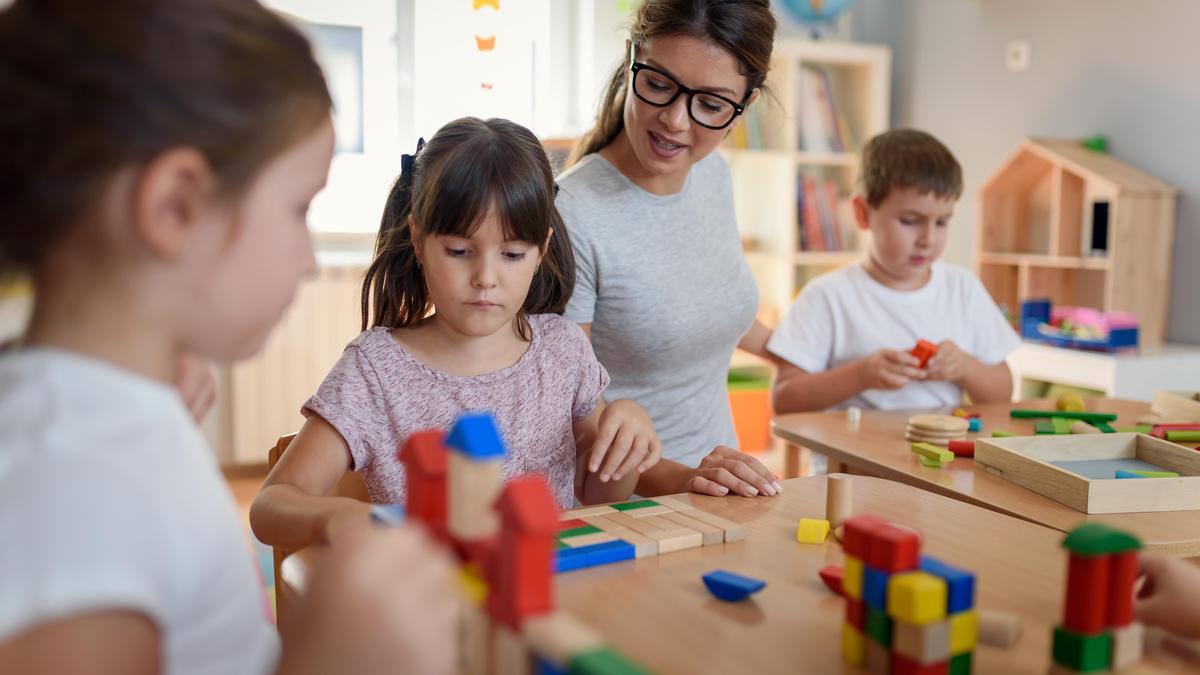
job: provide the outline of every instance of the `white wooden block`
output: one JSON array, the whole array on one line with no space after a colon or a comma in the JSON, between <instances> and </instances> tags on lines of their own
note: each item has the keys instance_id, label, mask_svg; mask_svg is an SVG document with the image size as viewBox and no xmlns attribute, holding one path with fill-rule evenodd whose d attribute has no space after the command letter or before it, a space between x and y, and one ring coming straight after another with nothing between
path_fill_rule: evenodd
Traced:
<instances>
[{"instance_id":1,"label":"white wooden block","mask_svg":"<svg viewBox=\"0 0 1200 675\"><path fill-rule=\"evenodd\" d=\"M1143 647L1145 635L1145 628L1141 623L1135 622L1127 626L1112 630L1112 669L1117 670L1140 662L1143 657Z\"/></svg>"},{"instance_id":2,"label":"white wooden block","mask_svg":"<svg viewBox=\"0 0 1200 675\"><path fill-rule=\"evenodd\" d=\"M724 543L725 533L724 529L692 517L687 513L670 513L662 517L673 522L682 527L700 532L702 536L702 545L706 546Z\"/></svg>"},{"instance_id":3,"label":"white wooden block","mask_svg":"<svg viewBox=\"0 0 1200 675\"><path fill-rule=\"evenodd\" d=\"M583 507L567 511L560 514L560 520L582 519L586 516L592 516L607 515L618 511L607 505L596 505L598 506Z\"/></svg>"},{"instance_id":4,"label":"white wooden block","mask_svg":"<svg viewBox=\"0 0 1200 675\"><path fill-rule=\"evenodd\" d=\"M700 509L696 509L688 512L688 516L722 528L725 532L725 543L737 541L744 539L746 534L743 526Z\"/></svg>"},{"instance_id":5,"label":"white wooden block","mask_svg":"<svg viewBox=\"0 0 1200 675\"><path fill-rule=\"evenodd\" d=\"M603 641L598 633L571 615L559 609L550 613L532 618L527 618L522 625L522 634L537 656L551 663L561 670L567 670L571 656L602 646Z\"/></svg>"},{"instance_id":6,"label":"white wooden block","mask_svg":"<svg viewBox=\"0 0 1200 675\"><path fill-rule=\"evenodd\" d=\"M462 541L472 541L491 537L498 532L499 522L493 506L502 486L499 461L475 461L457 452L450 452L449 457L447 530Z\"/></svg>"},{"instance_id":7,"label":"white wooden block","mask_svg":"<svg viewBox=\"0 0 1200 675\"><path fill-rule=\"evenodd\" d=\"M677 495L673 496L654 497L652 500L659 504L667 507L677 512L681 512L693 510L697 508L691 504L686 495Z\"/></svg>"},{"instance_id":8,"label":"white wooden block","mask_svg":"<svg viewBox=\"0 0 1200 675\"><path fill-rule=\"evenodd\" d=\"M702 546L703 538L700 532L682 528L671 530L657 530L645 534L658 542L660 555L667 553Z\"/></svg>"},{"instance_id":9,"label":"white wooden block","mask_svg":"<svg viewBox=\"0 0 1200 675\"><path fill-rule=\"evenodd\" d=\"M624 513L636 518L642 518L657 515L661 515L674 512L674 510L664 505L656 505L658 506L646 507L624 511Z\"/></svg>"},{"instance_id":10,"label":"white wooden block","mask_svg":"<svg viewBox=\"0 0 1200 675\"><path fill-rule=\"evenodd\" d=\"M507 627L497 623L493 623L492 660L492 668L491 673L495 675L527 675L532 672L533 663L529 651L521 637L513 632Z\"/></svg>"}]
</instances>

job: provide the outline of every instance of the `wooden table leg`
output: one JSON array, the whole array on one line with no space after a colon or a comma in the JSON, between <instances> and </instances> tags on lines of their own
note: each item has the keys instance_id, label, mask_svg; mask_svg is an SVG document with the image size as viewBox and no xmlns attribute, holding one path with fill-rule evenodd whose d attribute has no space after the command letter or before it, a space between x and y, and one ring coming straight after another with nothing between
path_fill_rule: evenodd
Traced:
<instances>
[{"instance_id":1,"label":"wooden table leg","mask_svg":"<svg viewBox=\"0 0 1200 675\"><path fill-rule=\"evenodd\" d=\"M784 459L783 478L787 479L799 477L801 469L801 454L808 452L799 446L792 443L784 443Z\"/></svg>"}]
</instances>

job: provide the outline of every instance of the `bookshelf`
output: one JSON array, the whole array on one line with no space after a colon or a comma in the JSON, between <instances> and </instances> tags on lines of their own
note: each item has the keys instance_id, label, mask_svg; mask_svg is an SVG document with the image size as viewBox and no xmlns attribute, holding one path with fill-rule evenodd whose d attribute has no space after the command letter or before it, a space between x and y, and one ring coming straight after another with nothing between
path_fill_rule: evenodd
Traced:
<instances>
[{"instance_id":1,"label":"bookshelf","mask_svg":"<svg viewBox=\"0 0 1200 675\"><path fill-rule=\"evenodd\" d=\"M850 204L858 169L858 150L866 140L888 128L891 52L886 46L778 38L767 84L773 94L761 98L746 112L746 118L729 134L722 148L733 176L737 218L750 265L759 284L764 318L777 322L807 279L859 259L866 246L865 235L855 228Z\"/></svg>"},{"instance_id":2,"label":"bookshelf","mask_svg":"<svg viewBox=\"0 0 1200 675\"><path fill-rule=\"evenodd\" d=\"M977 222L977 273L994 299L1009 311L1018 314L1022 299L1049 297L1054 305L1084 306L1104 311L1127 311L1139 316L1139 347L1153 347L1163 343L1168 318L1176 188L1107 154L1090 151L1077 141L1026 139L980 189Z\"/></svg>"}]
</instances>

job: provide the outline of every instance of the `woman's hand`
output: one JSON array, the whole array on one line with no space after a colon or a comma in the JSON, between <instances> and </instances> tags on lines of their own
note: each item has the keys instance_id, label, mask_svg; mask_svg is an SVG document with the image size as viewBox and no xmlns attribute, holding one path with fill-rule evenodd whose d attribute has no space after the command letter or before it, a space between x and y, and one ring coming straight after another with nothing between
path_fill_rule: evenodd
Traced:
<instances>
[{"instance_id":1,"label":"woman's hand","mask_svg":"<svg viewBox=\"0 0 1200 675\"><path fill-rule=\"evenodd\" d=\"M761 495L774 496L783 491L779 478L754 457L725 446L718 446L705 457L684 486L682 490L704 494L722 496L731 492L748 497Z\"/></svg>"},{"instance_id":2,"label":"woman's hand","mask_svg":"<svg viewBox=\"0 0 1200 675\"><path fill-rule=\"evenodd\" d=\"M631 400L623 399L607 404L601 413L597 425L597 435L588 460L588 470L593 473L599 472L600 481L605 482L619 480L635 469L640 474L657 464L661 456L662 448L652 421L645 410Z\"/></svg>"}]
</instances>

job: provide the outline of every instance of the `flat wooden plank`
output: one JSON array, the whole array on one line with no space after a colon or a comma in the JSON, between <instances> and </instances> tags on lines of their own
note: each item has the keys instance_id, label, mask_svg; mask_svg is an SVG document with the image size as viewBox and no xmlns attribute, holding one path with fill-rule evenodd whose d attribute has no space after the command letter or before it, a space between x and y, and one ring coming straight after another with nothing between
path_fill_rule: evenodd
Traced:
<instances>
[{"instance_id":1,"label":"flat wooden plank","mask_svg":"<svg viewBox=\"0 0 1200 675\"><path fill-rule=\"evenodd\" d=\"M661 505L666 506L677 512L695 510L696 507L689 501L690 498L686 495L677 495L673 496L666 496L656 497L652 499Z\"/></svg>"},{"instance_id":2,"label":"flat wooden plank","mask_svg":"<svg viewBox=\"0 0 1200 675\"><path fill-rule=\"evenodd\" d=\"M703 537L700 532L684 528L679 528L670 530L656 530L646 534L659 543L659 555L685 549L703 546Z\"/></svg>"},{"instance_id":3,"label":"flat wooden plank","mask_svg":"<svg viewBox=\"0 0 1200 675\"><path fill-rule=\"evenodd\" d=\"M650 516L674 513L674 510L666 506L660 505L638 509L625 512L629 515L636 518L644 518Z\"/></svg>"},{"instance_id":4,"label":"flat wooden plank","mask_svg":"<svg viewBox=\"0 0 1200 675\"><path fill-rule=\"evenodd\" d=\"M606 531L587 534L561 539L563 543L570 547L575 548L613 541L618 538L611 533Z\"/></svg>"},{"instance_id":5,"label":"flat wooden plank","mask_svg":"<svg viewBox=\"0 0 1200 675\"><path fill-rule=\"evenodd\" d=\"M560 516L560 520L582 519L586 516L604 515L618 512L610 506L606 505L596 505L598 506L583 507L563 512Z\"/></svg>"},{"instance_id":6,"label":"flat wooden plank","mask_svg":"<svg viewBox=\"0 0 1200 675\"><path fill-rule=\"evenodd\" d=\"M688 516L721 528L725 531L725 543L733 542L745 539L746 531L742 525L720 517L701 509L688 512Z\"/></svg>"},{"instance_id":7,"label":"flat wooden plank","mask_svg":"<svg viewBox=\"0 0 1200 675\"><path fill-rule=\"evenodd\" d=\"M626 514L614 512L605 517L611 522L622 528L629 529L642 534L647 535L652 532L667 529L664 525L661 525L658 519L654 517L643 519L634 518Z\"/></svg>"},{"instance_id":8,"label":"flat wooden plank","mask_svg":"<svg viewBox=\"0 0 1200 675\"><path fill-rule=\"evenodd\" d=\"M635 547L635 558L641 558L659 555L658 541L652 538L629 529L616 528L605 531L620 540L626 541Z\"/></svg>"},{"instance_id":9,"label":"flat wooden plank","mask_svg":"<svg viewBox=\"0 0 1200 675\"><path fill-rule=\"evenodd\" d=\"M723 543L725 539L725 532L723 528L690 516L689 513L670 513L662 517L686 528L700 532L702 536L702 545L707 546Z\"/></svg>"}]
</instances>

